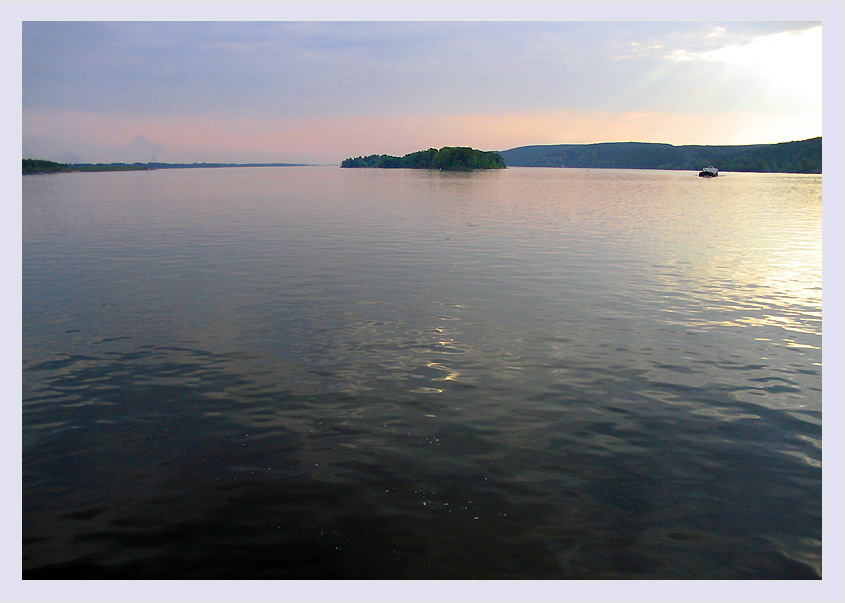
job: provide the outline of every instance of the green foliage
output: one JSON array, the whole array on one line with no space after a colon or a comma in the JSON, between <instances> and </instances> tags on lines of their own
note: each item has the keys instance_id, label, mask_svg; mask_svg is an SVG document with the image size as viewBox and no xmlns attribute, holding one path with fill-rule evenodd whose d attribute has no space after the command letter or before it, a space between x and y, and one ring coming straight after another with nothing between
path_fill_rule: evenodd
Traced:
<instances>
[{"instance_id":1,"label":"green foliage","mask_svg":"<svg viewBox=\"0 0 845 603\"><path fill-rule=\"evenodd\" d=\"M416 169L438 169L435 166L437 156L439 152L437 149L431 148L424 151L420 151L406 155L401 159L407 168Z\"/></svg>"},{"instance_id":2,"label":"green foliage","mask_svg":"<svg viewBox=\"0 0 845 603\"><path fill-rule=\"evenodd\" d=\"M22 174L37 174L71 172L91 172L114 171L124 171L145 170L150 168L145 164L138 163L132 164L115 163L109 164L65 164L39 159L22 159Z\"/></svg>"},{"instance_id":3,"label":"green foliage","mask_svg":"<svg viewBox=\"0 0 845 603\"><path fill-rule=\"evenodd\" d=\"M371 155L345 159L340 166L344 168L354 168L358 167L381 168L434 169L452 171L466 171L480 169L501 169L506 167L504 159L499 153L481 151L466 147L445 147L439 150L433 148L408 154L402 157L398 157L387 155Z\"/></svg>"},{"instance_id":4,"label":"green foliage","mask_svg":"<svg viewBox=\"0 0 845 603\"><path fill-rule=\"evenodd\" d=\"M165 169L200 168L241 167L285 167L296 166L305 164L273 163L249 163L245 164L227 163L194 163L190 164L174 163L139 163L127 164L123 163L73 164L65 164L37 159L23 159L23 174L37 174L67 172L93 172L126 171Z\"/></svg>"},{"instance_id":5,"label":"green foliage","mask_svg":"<svg viewBox=\"0 0 845 603\"><path fill-rule=\"evenodd\" d=\"M115 163L109 164L70 164L71 171L88 172L121 171L134 171L150 169L147 164L137 163L133 164Z\"/></svg>"},{"instance_id":6,"label":"green foliage","mask_svg":"<svg viewBox=\"0 0 845 603\"><path fill-rule=\"evenodd\" d=\"M808 140L774 144L722 146L675 146L667 144L626 142L622 143L604 143L584 145L551 145L522 147L500 152L510 166L599 168L699 170L705 165L715 165L720 171L798 173L822 173L822 139L818 137Z\"/></svg>"},{"instance_id":7,"label":"green foliage","mask_svg":"<svg viewBox=\"0 0 845 603\"><path fill-rule=\"evenodd\" d=\"M22 159L22 174L40 174L47 173L68 172L73 170L68 165L50 161L38 159Z\"/></svg>"}]
</instances>

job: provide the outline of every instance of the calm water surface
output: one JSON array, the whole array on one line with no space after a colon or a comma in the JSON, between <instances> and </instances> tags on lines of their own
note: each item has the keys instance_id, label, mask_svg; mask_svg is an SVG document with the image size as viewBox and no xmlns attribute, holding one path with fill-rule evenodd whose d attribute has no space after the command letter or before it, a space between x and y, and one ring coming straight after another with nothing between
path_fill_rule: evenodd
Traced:
<instances>
[{"instance_id":1,"label":"calm water surface","mask_svg":"<svg viewBox=\"0 0 845 603\"><path fill-rule=\"evenodd\" d=\"M29 176L23 182L23 561L24 578L282 578L793 579L821 577L821 176L731 173L708 181L688 172L514 168L482 173L316 168L203 169Z\"/></svg>"}]
</instances>

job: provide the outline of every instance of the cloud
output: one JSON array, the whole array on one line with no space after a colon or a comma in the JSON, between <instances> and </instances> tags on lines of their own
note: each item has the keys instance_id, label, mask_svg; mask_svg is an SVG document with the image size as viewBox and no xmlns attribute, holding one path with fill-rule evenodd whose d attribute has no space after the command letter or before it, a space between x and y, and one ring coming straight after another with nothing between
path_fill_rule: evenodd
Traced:
<instances>
[{"instance_id":1,"label":"cloud","mask_svg":"<svg viewBox=\"0 0 845 603\"><path fill-rule=\"evenodd\" d=\"M139 135L125 146L121 149L117 149L117 154L123 153L124 157L123 161L128 163L131 162L156 162L163 148L162 145L152 142L143 135Z\"/></svg>"},{"instance_id":2,"label":"cloud","mask_svg":"<svg viewBox=\"0 0 845 603\"><path fill-rule=\"evenodd\" d=\"M130 163L159 161L164 149L162 144L150 140L144 131L155 131L157 127L147 120L126 120L97 114L71 111L55 111L23 110L23 123L22 153L24 157L47 159L71 163L92 162L119 162Z\"/></svg>"},{"instance_id":3,"label":"cloud","mask_svg":"<svg viewBox=\"0 0 845 603\"><path fill-rule=\"evenodd\" d=\"M778 48L805 37L813 23L591 22L24 22L23 27L23 147L84 156L89 161L232 161L337 162L349 154L380 152L398 154L432 146L463 144L499 150L528 144L630 140L698 144L771 142L820 135L821 89L809 78L802 87L787 84L811 72L820 74L821 50L805 45L802 56L806 68L780 70L772 48L757 53L757 68L728 60L733 49L761 48L764 40ZM747 139L753 132L762 133L761 123L770 127L763 139ZM748 127L734 120L739 114L747 118Z\"/></svg>"},{"instance_id":4,"label":"cloud","mask_svg":"<svg viewBox=\"0 0 845 603\"><path fill-rule=\"evenodd\" d=\"M746 40L777 27L778 31L796 29L797 24L607 23L549 22L452 22L172 23L38 23L24 23L24 107L73 109L128 116L181 115L219 111L246 117L253 115L388 115L451 112L582 109L605 105L621 89L635 85L642 75L676 54L709 52ZM653 110L648 98L642 98L640 110ZM640 59L636 63L618 61L624 56Z\"/></svg>"},{"instance_id":5,"label":"cloud","mask_svg":"<svg viewBox=\"0 0 845 603\"><path fill-rule=\"evenodd\" d=\"M810 21L802 22L772 21L746 22L719 22L693 21L681 27L669 26L665 23L657 22L658 27L642 29L638 35L634 31L627 39L625 47L629 52L619 58L629 58L634 56L672 59L702 57L725 48L747 45L761 38L783 34L799 34L819 26L819 22Z\"/></svg>"}]
</instances>

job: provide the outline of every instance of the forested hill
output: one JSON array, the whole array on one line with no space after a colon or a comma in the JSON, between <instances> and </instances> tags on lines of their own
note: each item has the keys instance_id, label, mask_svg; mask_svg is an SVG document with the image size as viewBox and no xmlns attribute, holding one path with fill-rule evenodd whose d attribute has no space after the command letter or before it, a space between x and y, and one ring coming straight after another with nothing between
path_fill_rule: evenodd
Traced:
<instances>
[{"instance_id":1,"label":"forested hill","mask_svg":"<svg viewBox=\"0 0 845 603\"><path fill-rule=\"evenodd\" d=\"M649 169L698 170L707 165L714 165L721 171L748 172L822 173L822 137L807 140L774 144L719 146L688 145L676 146L668 144L627 142L611 143L525 146L500 152L508 166Z\"/></svg>"}]
</instances>

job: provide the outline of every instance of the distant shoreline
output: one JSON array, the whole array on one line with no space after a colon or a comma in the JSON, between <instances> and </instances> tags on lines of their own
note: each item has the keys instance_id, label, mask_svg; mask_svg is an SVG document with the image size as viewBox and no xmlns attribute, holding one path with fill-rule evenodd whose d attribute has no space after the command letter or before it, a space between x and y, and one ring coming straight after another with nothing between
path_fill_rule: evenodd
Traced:
<instances>
[{"instance_id":1,"label":"distant shoreline","mask_svg":"<svg viewBox=\"0 0 845 603\"><path fill-rule=\"evenodd\" d=\"M537 145L519 147L499 152L509 167L560 167L602 169L650 169L699 171L703 166L712 165L725 172L787 173L822 174L822 137L811 139L780 143L748 145L686 145L678 146L662 143L620 142L584 144Z\"/></svg>"},{"instance_id":2,"label":"distant shoreline","mask_svg":"<svg viewBox=\"0 0 845 603\"><path fill-rule=\"evenodd\" d=\"M722 172L781 173L822 174L822 137L807 140L768 144L744 145L688 145L678 146L661 143L626 142L524 146L496 152L483 152L465 147L446 148L450 150L458 149L479 158L480 163L438 159L439 151L434 149L412 153L403 157L380 155L350 158L341 162L341 167L469 169L476 167L561 167L599 169L649 169L699 171L705 165L714 165ZM96 163L61 163L39 159L23 159L23 175L70 172L92 172L231 167L293 167L336 166L337 164L275 163Z\"/></svg>"},{"instance_id":3,"label":"distant shoreline","mask_svg":"<svg viewBox=\"0 0 845 603\"><path fill-rule=\"evenodd\" d=\"M39 159L22 159L22 175L60 173L91 172L138 171L145 171L163 169L221 168L230 167L308 167L316 164L276 163L165 163L160 162L140 163L62 163Z\"/></svg>"}]
</instances>

